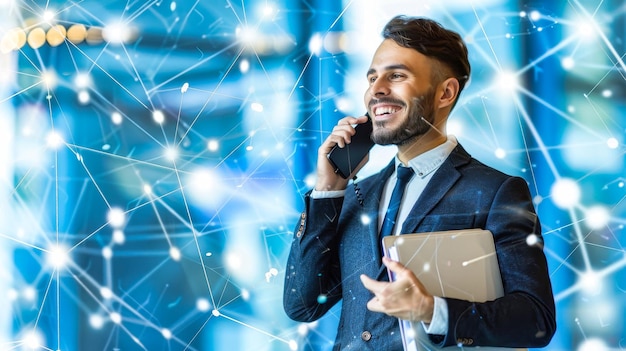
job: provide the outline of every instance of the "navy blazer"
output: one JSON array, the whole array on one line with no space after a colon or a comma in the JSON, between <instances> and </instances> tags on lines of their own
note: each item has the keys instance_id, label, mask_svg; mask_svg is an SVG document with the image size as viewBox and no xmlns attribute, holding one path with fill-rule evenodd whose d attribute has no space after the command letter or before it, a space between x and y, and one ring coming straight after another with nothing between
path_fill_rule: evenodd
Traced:
<instances>
[{"instance_id":1,"label":"navy blazer","mask_svg":"<svg viewBox=\"0 0 626 351\"><path fill-rule=\"evenodd\" d=\"M474 346L527 347L542 347L548 344L556 329L554 300L545 257L542 246L541 230L526 182L522 178L509 176L479 162L458 145L433 176L402 226L402 233L425 232L477 228L490 230L493 234L502 277L505 295L495 300L482 303L447 298L449 324L446 335L430 335L431 341L440 346L465 345ZM379 173L359 182L364 202L360 205L353 191L347 191L345 198L315 199L305 196L305 207L295 232L286 268L284 291L284 308L288 316L297 321L310 322L322 317L336 302L343 301L334 350L403 350L397 318L368 310L366 304L373 296L361 283L359 276L365 274L380 280L388 280L388 274L381 262L381 242L378 232L378 218L379 204L384 185L395 168L393 162ZM527 244L527 236L536 234L540 241L534 245Z\"/></svg>"}]
</instances>

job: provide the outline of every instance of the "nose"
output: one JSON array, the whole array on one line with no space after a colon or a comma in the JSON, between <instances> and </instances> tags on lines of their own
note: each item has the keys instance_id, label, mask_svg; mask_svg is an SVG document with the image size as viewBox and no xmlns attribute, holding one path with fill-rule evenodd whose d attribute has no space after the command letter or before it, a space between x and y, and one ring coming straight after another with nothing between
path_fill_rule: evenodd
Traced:
<instances>
[{"instance_id":1,"label":"nose","mask_svg":"<svg viewBox=\"0 0 626 351\"><path fill-rule=\"evenodd\" d=\"M370 85L369 90L369 94L373 97L385 96L389 94L389 87L385 79L375 79Z\"/></svg>"}]
</instances>

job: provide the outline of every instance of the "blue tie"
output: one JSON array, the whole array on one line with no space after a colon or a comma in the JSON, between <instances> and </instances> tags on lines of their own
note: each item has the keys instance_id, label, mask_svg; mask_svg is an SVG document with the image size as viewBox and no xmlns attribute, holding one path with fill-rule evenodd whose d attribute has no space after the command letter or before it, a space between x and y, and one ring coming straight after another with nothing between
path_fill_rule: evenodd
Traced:
<instances>
[{"instance_id":1,"label":"blue tie","mask_svg":"<svg viewBox=\"0 0 626 351\"><path fill-rule=\"evenodd\" d=\"M396 219L400 205L405 188L407 184L414 174L413 169L409 167L398 166L397 171L397 180L394 188L391 197L382 225L381 232L381 237L387 236L392 234L396 221Z\"/></svg>"}]
</instances>

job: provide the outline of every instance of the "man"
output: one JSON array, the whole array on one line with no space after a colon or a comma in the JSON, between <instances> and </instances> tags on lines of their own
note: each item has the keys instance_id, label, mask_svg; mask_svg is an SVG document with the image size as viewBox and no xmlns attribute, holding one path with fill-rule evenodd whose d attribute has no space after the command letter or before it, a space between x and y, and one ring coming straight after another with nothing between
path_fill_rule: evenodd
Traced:
<instances>
[{"instance_id":1,"label":"man","mask_svg":"<svg viewBox=\"0 0 626 351\"><path fill-rule=\"evenodd\" d=\"M419 322L436 346L454 346L542 347L548 344L556 329L554 301L542 246L540 227L526 182L520 178L506 175L473 159L452 136L446 136L446 121L469 77L470 71L466 47L459 35L428 19L399 16L388 22L383 31L383 40L374 55L367 76L369 87L365 93L364 102L373 123L372 141L382 145L394 144L399 147L395 160L377 174L359 182L363 198L361 203L353 191L345 191L348 181L337 175L326 157L335 144L343 147L349 143L354 133L353 125L367 122L367 116L342 118L318 150L317 178L314 190L306 195L304 210L294 238L286 269L284 296L285 311L294 320L308 322L318 319L341 299L342 306L334 350L402 350L398 318ZM503 282L504 296L493 301L479 303L430 295L413 273L400 264L381 257L380 230L397 176L396 166L410 167L415 172L407 186L392 234L478 228L490 230L493 234ZM398 279L388 282L388 268ZM538 245L526 240L529 236L538 239Z\"/></svg>"}]
</instances>

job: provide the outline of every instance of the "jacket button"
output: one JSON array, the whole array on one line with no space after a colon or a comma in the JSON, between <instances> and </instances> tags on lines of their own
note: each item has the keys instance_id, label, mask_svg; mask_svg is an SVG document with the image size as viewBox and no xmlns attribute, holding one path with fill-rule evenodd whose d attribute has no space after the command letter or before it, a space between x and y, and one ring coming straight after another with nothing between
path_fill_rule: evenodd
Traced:
<instances>
[{"instance_id":1,"label":"jacket button","mask_svg":"<svg viewBox=\"0 0 626 351\"><path fill-rule=\"evenodd\" d=\"M363 331L361 335L361 339L364 341L369 341L372 337L371 332L367 331Z\"/></svg>"}]
</instances>

